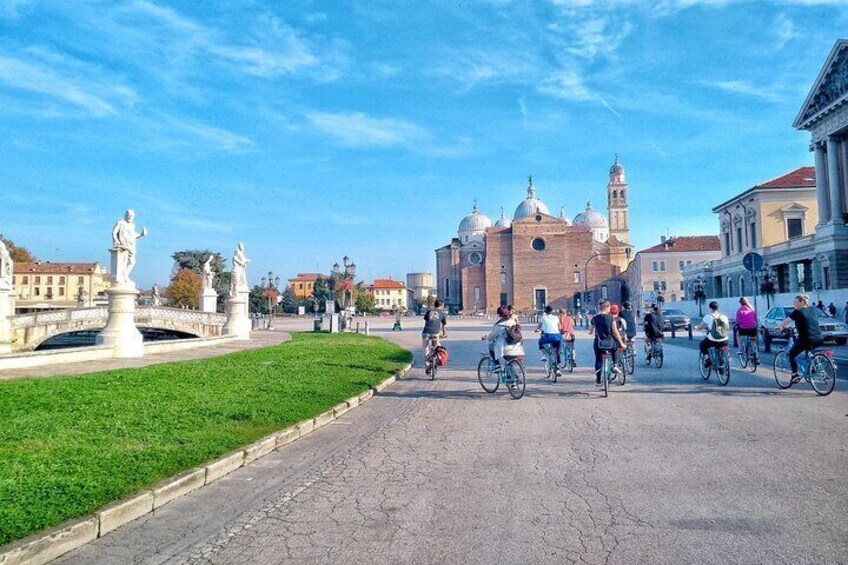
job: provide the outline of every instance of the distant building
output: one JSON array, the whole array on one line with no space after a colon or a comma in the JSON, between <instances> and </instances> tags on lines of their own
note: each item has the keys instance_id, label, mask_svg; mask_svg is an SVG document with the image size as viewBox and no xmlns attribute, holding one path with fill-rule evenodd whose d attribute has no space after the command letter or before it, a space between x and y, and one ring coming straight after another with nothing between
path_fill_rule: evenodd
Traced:
<instances>
[{"instance_id":1,"label":"distant building","mask_svg":"<svg viewBox=\"0 0 848 565\"><path fill-rule=\"evenodd\" d=\"M410 293L410 307L416 304L425 304L431 295L435 296L436 291L435 287L433 274L428 272L422 272L418 273L409 273L406 277L406 285Z\"/></svg>"},{"instance_id":2,"label":"distant building","mask_svg":"<svg viewBox=\"0 0 848 565\"><path fill-rule=\"evenodd\" d=\"M627 275L632 294L631 301L636 309L643 311L645 306L656 302L658 297L662 296L666 303L689 299L684 283L683 272L687 266L721 258L720 242L718 236L681 236L664 238L659 244L638 252L628 269Z\"/></svg>"},{"instance_id":3,"label":"distant building","mask_svg":"<svg viewBox=\"0 0 848 565\"><path fill-rule=\"evenodd\" d=\"M691 296L696 286L701 286L709 298L749 296L759 291L759 285L743 267L743 257L751 251L762 255L778 292L809 292L813 290L814 271L823 267L823 275L829 286L834 282L831 267L816 265L816 227L819 220L814 167L801 167L779 177L756 185L712 209L718 216L720 230L721 258L692 265L684 270L686 295Z\"/></svg>"},{"instance_id":4,"label":"distant building","mask_svg":"<svg viewBox=\"0 0 848 565\"><path fill-rule=\"evenodd\" d=\"M292 291L296 298L307 298L312 297L315 284L319 278L328 278L327 276L319 273L298 273L296 277L288 280L288 286Z\"/></svg>"},{"instance_id":5,"label":"distant building","mask_svg":"<svg viewBox=\"0 0 848 565\"><path fill-rule=\"evenodd\" d=\"M373 295L375 302L375 307L380 310L388 311L408 308L407 299L407 288L404 283L390 279L375 279L373 283L366 286L366 291Z\"/></svg>"},{"instance_id":6,"label":"distant building","mask_svg":"<svg viewBox=\"0 0 848 565\"><path fill-rule=\"evenodd\" d=\"M52 309L62 309L92 306L100 298L105 298L105 292L109 287L109 273L98 263L66 263L35 262L31 263L15 263L13 275L17 311L28 311Z\"/></svg>"}]
</instances>

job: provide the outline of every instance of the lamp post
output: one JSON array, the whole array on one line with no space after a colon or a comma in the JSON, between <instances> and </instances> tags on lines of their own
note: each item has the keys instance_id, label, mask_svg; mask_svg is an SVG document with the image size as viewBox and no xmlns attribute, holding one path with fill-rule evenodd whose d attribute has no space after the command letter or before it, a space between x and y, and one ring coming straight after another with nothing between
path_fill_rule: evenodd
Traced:
<instances>
[{"instance_id":1,"label":"lamp post","mask_svg":"<svg viewBox=\"0 0 848 565\"><path fill-rule=\"evenodd\" d=\"M623 251L596 252L587 259L584 268L584 304L588 304L588 295L589 291L588 278L588 267L591 261L599 257L607 255L621 254L624 253L628 261L631 259L632 250L630 247L626 247ZM576 273L579 277L579 272Z\"/></svg>"},{"instance_id":2,"label":"lamp post","mask_svg":"<svg viewBox=\"0 0 848 565\"><path fill-rule=\"evenodd\" d=\"M694 282L694 297L699 307L699 316L703 319L703 305L706 297L704 289L704 280L702 275L698 275Z\"/></svg>"},{"instance_id":3,"label":"lamp post","mask_svg":"<svg viewBox=\"0 0 848 565\"><path fill-rule=\"evenodd\" d=\"M268 321L266 329L270 330L274 329L273 324L274 309L276 300L279 294L278 290L280 282L280 276L274 276L273 272L269 271L268 276L261 278L261 286L264 290L268 301Z\"/></svg>"}]
</instances>

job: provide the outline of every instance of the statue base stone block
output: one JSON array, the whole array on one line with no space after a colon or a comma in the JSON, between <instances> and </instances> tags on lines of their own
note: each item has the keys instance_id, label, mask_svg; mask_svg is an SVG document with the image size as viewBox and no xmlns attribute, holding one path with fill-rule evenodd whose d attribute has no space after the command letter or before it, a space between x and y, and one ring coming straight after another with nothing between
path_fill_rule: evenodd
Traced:
<instances>
[{"instance_id":1,"label":"statue base stone block","mask_svg":"<svg viewBox=\"0 0 848 565\"><path fill-rule=\"evenodd\" d=\"M144 356L143 338L135 324L136 303L138 291L134 284L113 284L112 288L105 291L108 297L108 314L107 325L96 338L97 345L110 345L115 347L115 356L119 358L129 358L140 357Z\"/></svg>"},{"instance_id":2,"label":"statue base stone block","mask_svg":"<svg viewBox=\"0 0 848 565\"><path fill-rule=\"evenodd\" d=\"M223 334L234 336L238 339L243 340L250 340L251 322L248 312L249 290L239 290L236 295L230 297L227 302L227 320L223 328Z\"/></svg>"},{"instance_id":3,"label":"statue base stone block","mask_svg":"<svg viewBox=\"0 0 848 565\"><path fill-rule=\"evenodd\" d=\"M200 296L200 310L204 312L209 312L213 313L217 312L217 305L218 293L213 289L204 289Z\"/></svg>"},{"instance_id":4,"label":"statue base stone block","mask_svg":"<svg viewBox=\"0 0 848 565\"><path fill-rule=\"evenodd\" d=\"M11 353L11 321L9 317L14 314L13 297L12 291L0 290L0 354Z\"/></svg>"}]
</instances>

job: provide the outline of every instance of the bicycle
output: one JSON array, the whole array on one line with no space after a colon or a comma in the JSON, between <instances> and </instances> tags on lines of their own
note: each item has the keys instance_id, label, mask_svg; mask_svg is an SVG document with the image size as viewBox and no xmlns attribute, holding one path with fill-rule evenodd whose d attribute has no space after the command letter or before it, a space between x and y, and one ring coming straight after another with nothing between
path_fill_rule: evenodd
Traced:
<instances>
[{"instance_id":1,"label":"bicycle","mask_svg":"<svg viewBox=\"0 0 848 565\"><path fill-rule=\"evenodd\" d=\"M563 341L560 348L561 358L561 366L571 373L573 373L576 366L576 354L573 342L564 340Z\"/></svg>"},{"instance_id":2,"label":"bicycle","mask_svg":"<svg viewBox=\"0 0 848 565\"><path fill-rule=\"evenodd\" d=\"M427 372L428 366L431 380L435 380L436 378L439 366L434 356L437 348L441 346L439 335L430 335L428 338L428 344L427 353L424 360L425 372Z\"/></svg>"},{"instance_id":3,"label":"bicycle","mask_svg":"<svg viewBox=\"0 0 848 565\"><path fill-rule=\"evenodd\" d=\"M823 396L829 395L834 390L837 373L837 367L833 359L833 352L829 350L818 351L818 346L804 352L804 355L797 358L799 369L804 378L818 395ZM797 338L797 333L793 330L789 336L789 340L785 349L778 353L774 361L774 374L778 387L782 389L789 389L794 383L788 353L793 346Z\"/></svg>"},{"instance_id":4,"label":"bicycle","mask_svg":"<svg viewBox=\"0 0 848 565\"><path fill-rule=\"evenodd\" d=\"M662 368L664 363L663 338L656 338L658 339L650 340L646 339L645 344L646 365L650 366L653 361L657 369Z\"/></svg>"},{"instance_id":5,"label":"bicycle","mask_svg":"<svg viewBox=\"0 0 848 565\"><path fill-rule=\"evenodd\" d=\"M707 354L699 353L699 368L702 379L706 381L710 378L712 371L715 370L717 379L720 385L724 386L728 384L731 370L729 348L727 344L719 348L710 347Z\"/></svg>"},{"instance_id":6,"label":"bicycle","mask_svg":"<svg viewBox=\"0 0 848 565\"><path fill-rule=\"evenodd\" d=\"M601 379L603 386L603 394L604 398L607 398L609 394L609 387L610 381L614 378L614 374L612 370L613 362L611 353L604 351L602 357Z\"/></svg>"},{"instance_id":7,"label":"bicycle","mask_svg":"<svg viewBox=\"0 0 848 565\"><path fill-rule=\"evenodd\" d=\"M555 351L552 344L548 343L543 345L543 355L542 362L545 373L547 379L549 379L554 383L556 383L559 373L559 355Z\"/></svg>"},{"instance_id":8,"label":"bicycle","mask_svg":"<svg viewBox=\"0 0 848 565\"><path fill-rule=\"evenodd\" d=\"M505 370L501 371L497 361L489 354L484 354L478 364L478 380L485 392L491 394L496 392L502 383L506 386L511 397L516 400L521 399L526 391L526 381L524 367L520 357L505 356L506 364Z\"/></svg>"},{"instance_id":9,"label":"bicycle","mask_svg":"<svg viewBox=\"0 0 848 565\"><path fill-rule=\"evenodd\" d=\"M742 340L739 349L737 353L742 369L750 368L751 373L755 373L760 362L755 341L752 341L751 336L742 336Z\"/></svg>"},{"instance_id":10,"label":"bicycle","mask_svg":"<svg viewBox=\"0 0 848 565\"><path fill-rule=\"evenodd\" d=\"M632 339L628 339L626 348L622 355L623 361L623 367L626 374L633 375L635 372L636 359L635 344Z\"/></svg>"}]
</instances>

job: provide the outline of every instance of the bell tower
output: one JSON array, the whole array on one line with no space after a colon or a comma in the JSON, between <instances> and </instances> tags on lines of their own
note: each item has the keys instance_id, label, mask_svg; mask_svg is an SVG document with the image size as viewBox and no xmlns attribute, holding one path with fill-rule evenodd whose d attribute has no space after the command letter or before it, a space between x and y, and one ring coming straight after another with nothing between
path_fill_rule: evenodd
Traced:
<instances>
[{"instance_id":1,"label":"bell tower","mask_svg":"<svg viewBox=\"0 0 848 565\"><path fill-rule=\"evenodd\" d=\"M609 216L610 236L614 237L623 243L629 243L629 219L628 188L624 168L619 162L617 153L614 162L610 169L609 175L608 192L608 208Z\"/></svg>"}]
</instances>

